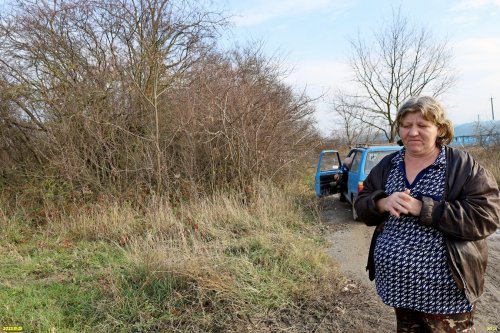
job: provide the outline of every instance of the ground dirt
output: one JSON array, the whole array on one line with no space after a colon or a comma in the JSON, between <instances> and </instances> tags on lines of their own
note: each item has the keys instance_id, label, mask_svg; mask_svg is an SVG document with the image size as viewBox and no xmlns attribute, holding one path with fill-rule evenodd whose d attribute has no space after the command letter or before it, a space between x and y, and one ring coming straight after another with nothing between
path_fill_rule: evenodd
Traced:
<instances>
[{"instance_id":1,"label":"ground dirt","mask_svg":"<svg viewBox=\"0 0 500 333\"><path fill-rule=\"evenodd\" d=\"M382 303L376 293L374 283L369 280L365 269L368 251L373 228L352 220L352 212L349 204L340 202L338 196L334 195L321 199L320 205L322 220L329 227L328 236L331 243L331 254L338 263L341 271L348 280L344 291L338 301L350 320L345 322L338 332L395 332L395 319L393 309ZM477 305L475 319L476 333L495 331L500 331L500 232L488 237L489 253L489 261L485 279L485 291Z\"/></svg>"}]
</instances>

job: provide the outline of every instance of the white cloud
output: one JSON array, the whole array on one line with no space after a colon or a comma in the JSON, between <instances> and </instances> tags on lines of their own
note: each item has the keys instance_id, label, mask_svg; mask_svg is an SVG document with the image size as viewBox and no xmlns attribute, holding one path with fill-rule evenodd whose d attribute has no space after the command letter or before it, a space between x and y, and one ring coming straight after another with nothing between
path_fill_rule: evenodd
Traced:
<instances>
[{"instance_id":1,"label":"white cloud","mask_svg":"<svg viewBox=\"0 0 500 333\"><path fill-rule=\"evenodd\" d=\"M235 16L234 21L239 26L247 26L254 25L273 20L282 17L292 16L320 10L337 10L343 8L352 2L352 0L275 0L273 1L263 0L261 1L247 2L253 5L242 10Z\"/></svg>"},{"instance_id":2,"label":"white cloud","mask_svg":"<svg viewBox=\"0 0 500 333\"><path fill-rule=\"evenodd\" d=\"M290 67L294 68L294 70L285 81L299 89L305 87L311 97L317 97L323 95L328 99L327 95L331 95L335 90L346 87L349 82L351 74L351 70L345 62L325 59L319 59L315 60L311 60L303 61Z\"/></svg>"},{"instance_id":3,"label":"white cloud","mask_svg":"<svg viewBox=\"0 0 500 333\"><path fill-rule=\"evenodd\" d=\"M458 15L452 18L452 22L454 25L467 26L471 26L478 23L479 17L480 16L473 14L468 14L466 15Z\"/></svg>"},{"instance_id":4,"label":"white cloud","mask_svg":"<svg viewBox=\"0 0 500 333\"><path fill-rule=\"evenodd\" d=\"M457 124L477 120L478 116L483 120L491 119L491 113L490 98L493 96L497 111L500 104L500 64L500 38L478 38L476 39L465 39L453 44L455 56L455 61L459 71L459 79L455 88L446 95L454 102L450 105L449 114L453 121Z\"/></svg>"},{"instance_id":5,"label":"white cloud","mask_svg":"<svg viewBox=\"0 0 500 333\"><path fill-rule=\"evenodd\" d=\"M452 44L456 57L457 62L461 68L477 71L478 70L496 74L500 77L500 38L472 38L468 39L465 39Z\"/></svg>"},{"instance_id":6,"label":"white cloud","mask_svg":"<svg viewBox=\"0 0 500 333\"><path fill-rule=\"evenodd\" d=\"M450 8L450 10L455 16L450 21L455 25L471 27L476 27L479 25L483 24L484 20L492 19L498 21L497 17L500 13L500 0L462 0Z\"/></svg>"},{"instance_id":7,"label":"white cloud","mask_svg":"<svg viewBox=\"0 0 500 333\"><path fill-rule=\"evenodd\" d=\"M463 11L479 9L491 8L491 7L495 8L495 7L500 9L500 0L462 0L457 4L452 7L452 11Z\"/></svg>"}]
</instances>

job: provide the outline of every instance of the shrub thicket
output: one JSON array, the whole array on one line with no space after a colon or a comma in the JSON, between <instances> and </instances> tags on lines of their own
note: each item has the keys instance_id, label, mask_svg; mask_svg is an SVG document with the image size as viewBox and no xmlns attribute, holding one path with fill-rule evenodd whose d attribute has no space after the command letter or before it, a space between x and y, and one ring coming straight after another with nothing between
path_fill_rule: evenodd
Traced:
<instances>
[{"instance_id":1,"label":"shrub thicket","mask_svg":"<svg viewBox=\"0 0 500 333\"><path fill-rule=\"evenodd\" d=\"M1 146L0 185L11 206L25 206L29 201L34 203L33 211L52 210L65 205L60 202L99 202L111 197L115 200L139 202L166 196L175 201L188 199L223 188L243 190L253 179L287 180L291 177L317 137L311 121L311 100L304 95L297 94L283 82L284 73L278 60L264 57L258 45L222 52L216 46L218 32L227 26L224 16L206 9L202 3L193 1L66 0L53 3L21 1L8 5L8 14L0 17L0 116Z\"/></svg>"}]
</instances>

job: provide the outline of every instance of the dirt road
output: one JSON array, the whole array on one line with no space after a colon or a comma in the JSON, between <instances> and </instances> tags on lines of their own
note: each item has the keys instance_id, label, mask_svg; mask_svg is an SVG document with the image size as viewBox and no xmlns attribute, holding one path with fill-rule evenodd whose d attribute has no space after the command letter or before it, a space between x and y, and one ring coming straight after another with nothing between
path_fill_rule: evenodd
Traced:
<instances>
[{"instance_id":1,"label":"dirt road","mask_svg":"<svg viewBox=\"0 0 500 333\"><path fill-rule=\"evenodd\" d=\"M343 302L347 312L352 315L352 327L346 328L345 332L395 332L395 317L392 309L381 302L375 291L374 283L369 280L365 269L368 250L373 229L360 222L353 222L350 205L340 202L337 195L322 199L321 204L323 221L328 225L330 230L329 238L332 242L331 253L338 263L342 271L349 280ZM488 237L489 251L489 261L486 276L485 292L477 304L475 325L477 333L496 331L500 331L500 232Z\"/></svg>"}]
</instances>

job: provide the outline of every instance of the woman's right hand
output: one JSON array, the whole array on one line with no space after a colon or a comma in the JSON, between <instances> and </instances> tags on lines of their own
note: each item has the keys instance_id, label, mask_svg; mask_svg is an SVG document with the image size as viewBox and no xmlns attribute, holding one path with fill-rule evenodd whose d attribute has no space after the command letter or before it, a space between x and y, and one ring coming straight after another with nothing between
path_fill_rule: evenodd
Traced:
<instances>
[{"instance_id":1,"label":"woman's right hand","mask_svg":"<svg viewBox=\"0 0 500 333\"><path fill-rule=\"evenodd\" d=\"M400 217L401 214L408 215L419 216L422 207L422 203L417 199L413 198L410 194L410 190L406 189L405 191L401 192L395 192L385 198L380 199L376 203L377 209L381 212L389 212L390 216Z\"/></svg>"}]
</instances>

